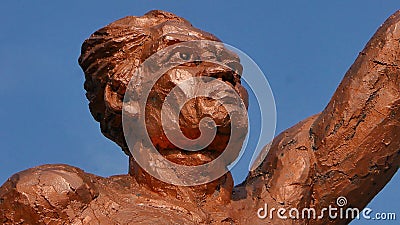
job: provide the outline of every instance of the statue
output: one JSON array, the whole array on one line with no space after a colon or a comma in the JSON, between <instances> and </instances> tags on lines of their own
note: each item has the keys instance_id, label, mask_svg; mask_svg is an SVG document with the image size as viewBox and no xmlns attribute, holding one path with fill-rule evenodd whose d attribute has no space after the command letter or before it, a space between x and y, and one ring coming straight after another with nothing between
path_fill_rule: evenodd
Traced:
<instances>
[{"instance_id":1,"label":"statue","mask_svg":"<svg viewBox=\"0 0 400 225\"><path fill-rule=\"evenodd\" d=\"M29 169L13 175L0 189L0 223L5 224L231 224L347 224L353 218L289 218L292 212L286 212L287 218L283 219L269 209L314 208L317 212L330 205L337 206L339 197L346 196L347 204L340 205L345 209L352 207L362 209L379 192L398 170L400 159L400 10L391 16L378 30L360 54L345 76L329 103L321 113L311 116L283 132L274 139L266 157L258 167L250 173L242 184L234 186L232 177L229 171L217 179L210 182L194 186L180 186L163 182L143 170L132 155L124 136L122 120L124 96L130 80L135 79L133 71L152 54L176 43L198 40L220 41L216 36L193 27L188 21L171 13L156 10L139 17L129 16L114 22L94 33L83 44L79 63L85 74L85 88L91 112L106 137L117 143L130 158L129 174L105 178L86 173L78 168L66 165L45 165ZM162 128L160 110L168 92L178 82L177 73L195 77L199 74L215 78L229 85L248 106L248 95L240 80L240 64L233 54L228 53L224 59L234 63L235 71L202 62L182 65L159 80L151 92L151 100L144 106L146 110L145 120L151 141L160 153L170 161L187 166L201 165L211 161L220 155L231 135L229 131L233 118L212 99L200 97L192 100L182 107L179 119L179 125L185 135L194 140L198 135L199 121L205 117L211 117L217 126L216 136L209 148L200 151L190 152L177 148L166 138ZM245 136L240 135L232 141L239 148L242 144ZM245 130L247 124L242 124L238 127ZM187 58L187 54L179 54L180 58ZM271 213L263 218L259 216L267 212Z\"/></svg>"}]
</instances>

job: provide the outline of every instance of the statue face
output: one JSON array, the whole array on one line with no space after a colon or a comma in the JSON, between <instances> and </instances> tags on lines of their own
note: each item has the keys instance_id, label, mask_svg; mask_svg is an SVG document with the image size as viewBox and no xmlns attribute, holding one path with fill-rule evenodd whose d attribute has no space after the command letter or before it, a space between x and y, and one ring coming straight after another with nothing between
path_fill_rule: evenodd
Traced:
<instances>
[{"instance_id":1,"label":"statue face","mask_svg":"<svg viewBox=\"0 0 400 225\"><path fill-rule=\"evenodd\" d=\"M223 100L229 98L234 99L239 97L244 102L247 108L247 93L240 82L241 65L237 56L223 47L223 45L216 46L212 45L208 45L202 46L200 50L197 46L184 45L174 44L160 60L162 65L164 58L170 61L190 61L174 67L161 76L150 91L145 110L145 121L148 133L151 139L152 143L162 155L173 162L188 165L196 165L208 162L219 156L226 148L231 136L231 129L239 130L243 134L238 138L231 140L237 146L241 146L246 133L247 123L240 123L240 127L232 127L232 119L224 103L211 96L202 96L194 97L184 93L190 89L189 93L201 93L208 92L203 89L211 90L207 93L219 93L219 97L224 94ZM199 127L203 118L208 118L216 123L211 126L217 126L215 138L205 148L197 152L185 151L185 148L179 148L171 141L177 141L182 143L186 146L185 139L198 139L202 134ZM178 135L167 137L165 133L167 128L162 124L161 111L166 115L173 115L176 109L180 109L178 118L179 128L186 138L181 139L177 137ZM190 85L190 87L181 84L191 78L216 79L219 81L213 83L209 82ZM172 103L165 104L167 95L170 95L174 88L179 90L172 95ZM208 57L206 56L217 58L220 64L206 61L199 60ZM200 141L192 143L194 145L204 145ZM180 108L178 102L185 102ZM174 41L175 44L180 41L179 39ZM241 111L238 106L236 110ZM244 106L241 110L246 110ZM211 130L204 133L213 132Z\"/></svg>"},{"instance_id":2,"label":"statue face","mask_svg":"<svg viewBox=\"0 0 400 225\"><path fill-rule=\"evenodd\" d=\"M122 130L121 117L122 102L128 84L131 79L135 82L134 71L138 66L155 53L175 44L195 40L202 40L219 41L216 37L193 27L190 23L172 14L165 16L165 12L156 11L141 17L128 17L109 25L93 34L82 46L82 54L79 61L86 75L85 87L91 111L96 120L100 122L103 134L121 146L125 152L129 154ZM199 151L189 151L176 147L166 136L163 129L161 118L161 110L166 97L174 87L187 78L204 77L215 78L227 85L218 86L217 93L225 93L229 88L235 91L247 106L248 102L247 92L240 82L240 76L242 69L239 59L234 53L227 50L221 45L196 48L178 46L159 58L155 65L162 66L165 61L183 60L188 62L168 70L156 81L149 94L145 107L145 115L138 114L145 117L146 128L152 143L163 156L173 162L185 165L199 165L213 160L222 153L231 137L231 118L226 108L217 100L207 97L199 97L188 99L181 109L179 115L179 127L186 138L195 139L200 136L199 124L202 119L207 117L213 120L217 128L215 137L207 147ZM235 145L241 146L245 138L245 134L237 137L233 141ZM216 58L220 64L198 60L209 56ZM195 92L204 89L205 85L191 87ZM247 130L247 124L242 124L238 129Z\"/></svg>"}]
</instances>

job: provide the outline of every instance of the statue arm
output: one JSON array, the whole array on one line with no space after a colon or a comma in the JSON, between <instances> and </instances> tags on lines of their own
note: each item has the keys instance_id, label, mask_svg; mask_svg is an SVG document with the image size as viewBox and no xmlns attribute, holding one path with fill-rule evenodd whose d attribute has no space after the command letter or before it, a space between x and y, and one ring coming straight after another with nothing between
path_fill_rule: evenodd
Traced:
<instances>
[{"instance_id":1,"label":"statue arm","mask_svg":"<svg viewBox=\"0 0 400 225\"><path fill-rule=\"evenodd\" d=\"M241 187L245 187L252 196L285 207L312 207L319 209L331 205L336 207L336 199L341 196L346 197L348 202L345 207L356 207L362 210L368 203L390 180L398 169L400 161L400 10L387 20L378 30L360 54L345 76L326 108L319 114L311 117L290 128L275 138L267 155L260 165L253 171L249 175L245 182ZM342 224L352 220L331 220L327 217L323 220L314 220L311 224Z\"/></svg>"}]
</instances>

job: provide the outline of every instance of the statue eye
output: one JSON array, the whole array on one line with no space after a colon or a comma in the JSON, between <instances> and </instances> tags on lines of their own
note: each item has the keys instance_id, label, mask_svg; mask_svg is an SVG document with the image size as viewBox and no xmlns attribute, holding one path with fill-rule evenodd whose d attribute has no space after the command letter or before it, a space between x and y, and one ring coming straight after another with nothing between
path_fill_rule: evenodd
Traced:
<instances>
[{"instance_id":1,"label":"statue eye","mask_svg":"<svg viewBox=\"0 0 400 225\"><path fill-rule=\"evenodd\" d=\"M190 58L190 54L185 52L180 52L180 54L179 55L182 60L189 60Z\"/></svg>"},{"instance_id":2,"label":"statue eye","mask_svg":"<svg viewBox=\"0 0 400 225\"><path fill-rule=\"evenodd\" d=\"M177 47L179 48L175 48L171 53L164 56L162 56L166 58L164 59L162 59L162 61L172 63L182 62L187 62L192 59L194 58L194 53L191 49L184 47Z\"/></svg>"}]
</instances>

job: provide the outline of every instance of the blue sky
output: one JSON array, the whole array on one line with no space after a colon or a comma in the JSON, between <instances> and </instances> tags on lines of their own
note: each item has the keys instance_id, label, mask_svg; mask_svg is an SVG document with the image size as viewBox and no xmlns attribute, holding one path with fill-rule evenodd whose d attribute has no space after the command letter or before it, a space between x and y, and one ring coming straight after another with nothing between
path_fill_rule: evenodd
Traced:
<instances>
[{"instance_id":1,"label":"blue sky","mask_svg":"<svg viewBox=\"0 0 400 225\"><path fill-rule=\"evenodd\" d=\"M277 131L280 132L305 118L322 110L329 100L344 74L375 31L386 18L400 8L400 2L393 0L384 3L372 0L334 1L265 1L166 1L132 0L108 2L104 1L24 1L16 0L0 2L0 101L0 115L2 119L0 133L0 184L12 174L30 167L48 163L65 163L82 168L88 172L104 176L126 173L128 159L116 145L102 136L98 125L90 115L83 89L83 74L77 63L82 42L94 31L117 19L129 15L141 15L152 9L163 9L184 17L198 27L216 35L225 42L240 49L253 58L267 76L275 97L278 118ZM380 211L396 211L400 217L399 203L400 176L398 173L368 207ZM237 183L246 175L247 165L245 160L239 163L233 172ZM351 224L365 224L366 222L355 221Z\"/></svg>"}]
</instances>

